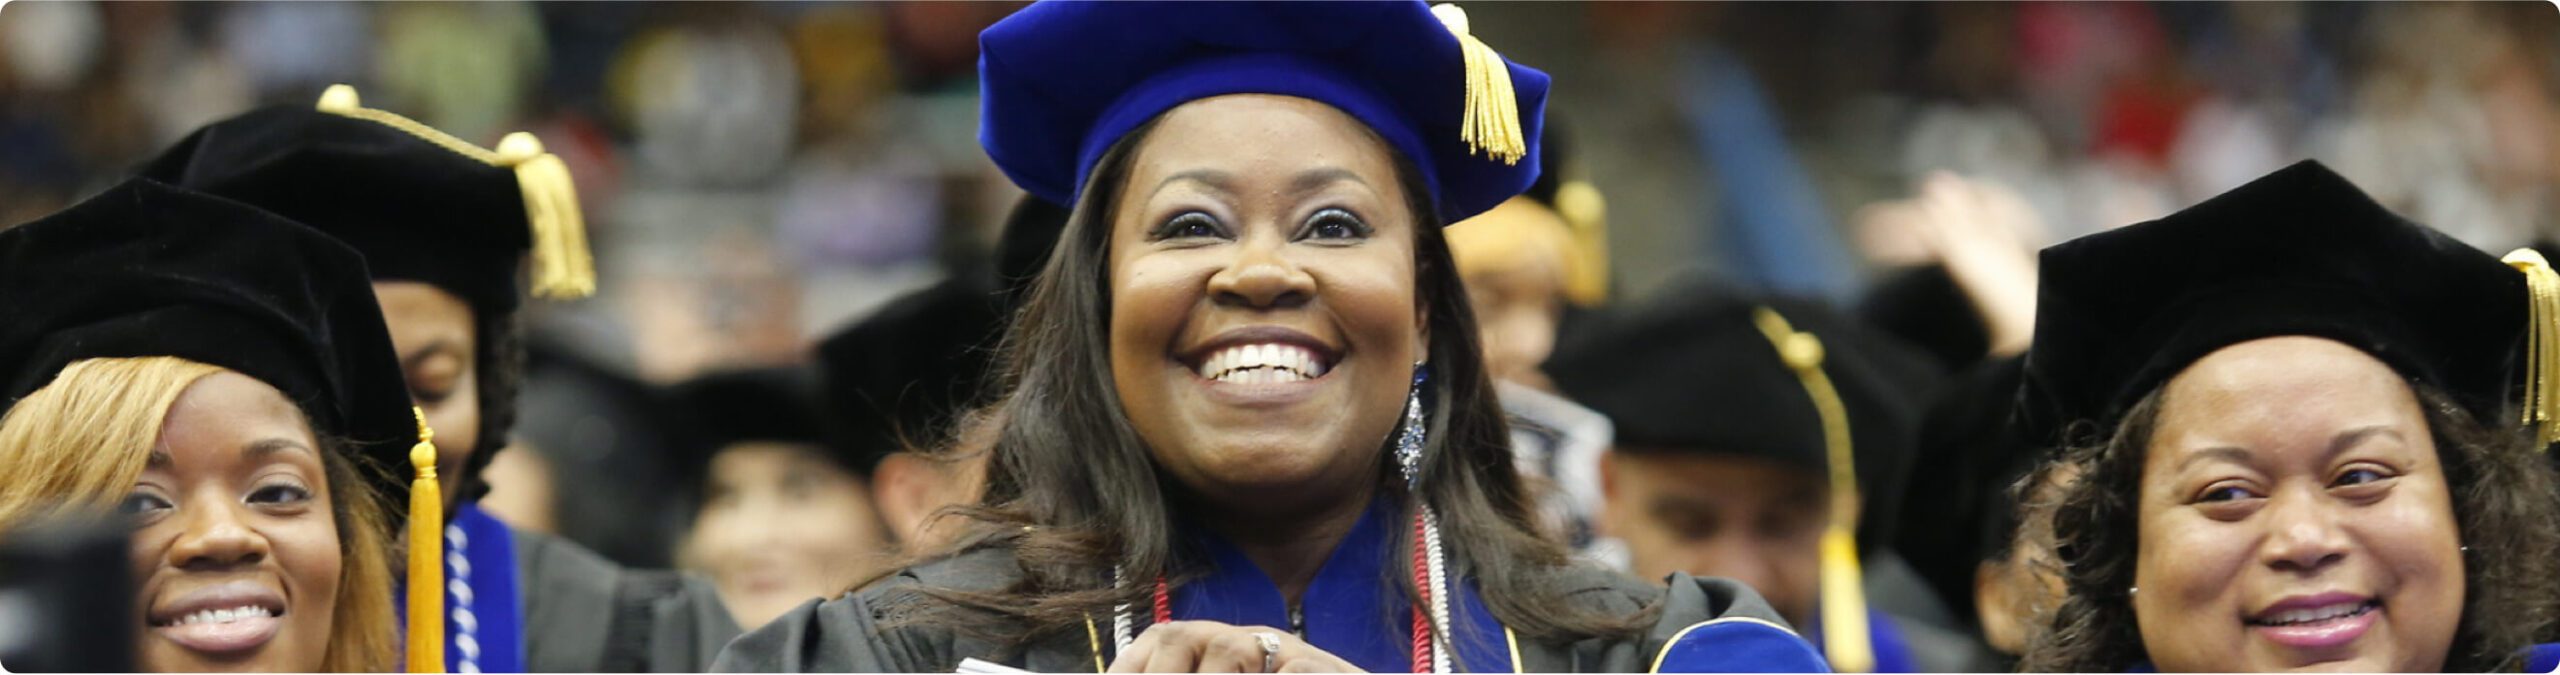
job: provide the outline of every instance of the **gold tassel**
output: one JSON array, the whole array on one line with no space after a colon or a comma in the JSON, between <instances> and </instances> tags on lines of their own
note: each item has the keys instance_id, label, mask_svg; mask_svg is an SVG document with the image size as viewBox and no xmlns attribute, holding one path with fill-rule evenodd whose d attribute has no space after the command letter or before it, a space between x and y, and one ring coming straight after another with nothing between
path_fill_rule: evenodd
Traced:
<instances>
[{"instance_id":1,"label":"gold tassel","mask_svg":"<svg viewBox=\"0 0 2560 675\"><path fill-rule=\"evenodd\" d=\"M1610 275L1607 245L1605 201L1598 190L1587 181L1575 180L1561 183L1555 196L1555 209L1570 228L1574 247L1568 254L1576 256L1577 262L1565 284L1567 298L1575 304L1587 307L1600 305L1607 300Z\"/></svg>"},{"instance_id":2,"label":"gold tassel","mask_svg":"<svg viewBox=\"0 0 2560 675\"><path fill-rule=\"evenodd\" d=\"M485 149L411 119L385 111L363 107L355 88L339 83L326 89L315 107L320 111L384 124L485 164L513 169L522 194L531 229L533 270L532 294L542 298L571 299L593 295L595 284L593 265L575 187L564 161L545 151L536 137L527 132L515 132L503 138L497 151Z\"/></svg>"},{"instance_id":3,"label":"gold tassel","mask_svg":"<svg viewBox=\"0 0 2560 675\"><path fill-rule=\"evenodd\" d=\"M497 152L503 163L513 166L525 201L532 229L533 293L538 296L557 299L582 298L594 293L595 281L591 254L586 240L582 214L572 178L564 162L555 155L545 152L539 140L528 132L515 132L502 139Z\"/></svg>"},{"instance_id":4,"label":"gold tassel","mask_svg":"<svg viewBox=\"0 0 2560 675\"><path fill-rule=\"evenodd\" d=\"M1859 505L1851 435L1844 403L1822 365L1826 352L1815 335L1795 331L1783 317L1768 307L1759 307L1754 309L1754 322L1776 349L1784 363L1797 375L1815 406L1824 431L1832 496L1832 514L1822 538L1820 590L1825 657L1836 672L1871 672L1875 667L1862 587L1862 574L1854 535Z\"/></svg>"},{"instance_id":5,"label":"gold tassel","mask_svg":"<svg viewBox=\"0 0 2560 675\"><path fill-rule=\"evenodd\" d=\"M416 476L411 487L406 539L407 551L407 617L406 660L408 673L442 673L444 665L444 586L442 562L443 501L436 472L437 451L433 443L433 432L424 419L423 411L413 406L418 425L418 440L409 454Z\"/></svg>"},{"instance_id":6,"label":"gold tassel","mask_svg":"<svg viewBox=\"0 0 2560 675\"><path fill-rule=\"evenodd\" d=\"M2553 390L2560 381L2560 343L2560 277L2542 255L2530 248L2520 248L2506 255L2503 261L2523 274L2527 282L2529 310L2525 393L2522 420L2526 425L2539 425L2536 435L2540 447L2547 448L2560 440L2560 391Z\"/></svg>"},{"instance_id":7,"label":"gold tassel","mask_svg":"<svg viewBox=\"0 0 2560 675\"><path fill-rule=\"evenodd\" d=\"M1497 52L1471 34L1469 18L1461 8L1446 3L1432 6L1431 12L1460 42L1466 74L1465 108L1460 135L1473 152L1479 152L1512 166L1526 155L1527 145L1520 124L1518 106L1506 62Z\"/></svg>"}]
</instances>

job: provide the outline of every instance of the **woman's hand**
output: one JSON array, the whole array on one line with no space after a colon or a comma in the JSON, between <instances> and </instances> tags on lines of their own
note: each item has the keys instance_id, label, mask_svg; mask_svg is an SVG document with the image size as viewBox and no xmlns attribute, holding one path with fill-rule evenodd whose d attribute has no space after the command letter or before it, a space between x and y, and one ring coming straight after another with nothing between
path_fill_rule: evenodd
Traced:
<instances>
[{"instance_id":1,"label":"woman's hand","mask_svg":"<svg viewBox=\"0 0 2560 675\"><path fill-rule=\"evenodd\" d=\"M1331 654L1306 643L1285 630L1256 626L1237 626L1211 621L1177 621L1147 627L1109 667L1111 673L1165 673L1362 672L1359 668Z\"/></svg>"}]
</instances>

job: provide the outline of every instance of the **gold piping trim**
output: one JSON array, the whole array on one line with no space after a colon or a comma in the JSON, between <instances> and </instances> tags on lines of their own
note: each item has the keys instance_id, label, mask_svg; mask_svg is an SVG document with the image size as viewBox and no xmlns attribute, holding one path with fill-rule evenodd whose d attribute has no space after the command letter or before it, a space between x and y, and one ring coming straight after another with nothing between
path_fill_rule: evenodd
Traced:
<instances>
[{"instance_id":1,"label":"gold piping trim","mask_svg":"<svg viewBox=\"0 0 2560 675\"><path fill-rule=\"evenodd\" d=\"M1647 673L1660 673L1662 664L1668 653L1668 650L1688 634L1698 629L1727 622L1750 623L1766 626L1783 632L1801 639L1801 635L1781 624L1753 617L1725 617L1692 624L1675 633L1658 651Z\"/></svg>"},{"instance_id":2,"label":"gold piping trim","mask_svg":"<svg viewBox=\"0 0 2560 675\"><path fill-rule=\"evenodd\" d=\"M1096 673L1104 673L1107 669L1102 651L1097 628L1091 615L1088 613L1083 616L1088 635L1089 645L1095 663Z\"/></svg>"},{"instance_id":3,"label":"gold piping trim","mask_svg":"<svg viewBox=\"0 0 2560 675\"><path fill-rule=\"evenodd\" d=\"M1526 673L1516 635L1512 629L1506 625L1503 628L1509 652L1513 673Z\"/></svg>"}]
</instances>

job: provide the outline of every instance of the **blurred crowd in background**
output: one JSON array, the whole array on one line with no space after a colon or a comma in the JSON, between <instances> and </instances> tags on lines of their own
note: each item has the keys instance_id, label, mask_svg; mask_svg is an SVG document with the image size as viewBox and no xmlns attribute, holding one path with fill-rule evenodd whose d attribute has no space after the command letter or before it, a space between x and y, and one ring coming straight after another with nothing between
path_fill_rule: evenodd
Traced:
<instances>
[{"instance_id":1,"label":"blurred crowd in background","mask_svg":"<svg viewBox=\"0 0 2560 675\"><path fill-rule=\"evenodd\" d=\"M395 110L485 146L508 131L529 130L572 165L598 257L599 297L529 310L536 343L518 438L543 452L502 454L491 501L529 527L553 530L631 566L669 565L680 507L658 497L680 482L648 446L679 441L644 433L654 400L645 388L717 369L800 361L814 340L902 294L984 265L1006 212L1020 195L985 158L977 141L976 36L1018 3L107 3L19 1L0 11L0 226L50 213L129 174L135 164L197 127L261 104L310 101L329 83L357 84L369 106ZM1992 349L2024 340L2017 311L2005 330L1996 305L2033 304L2033 250L2078 235L2160 216L2305 157L2321 159L2395 209L2489 251L2551 240L2560 205L2560 12L2548 3L1477 3L1474 31L1509 57L1556 75L1551 109L1606 203L1616 298L1643 297L1699 271L1744 285L1855 304L1899 271L1937 263L1970 266ZM550 493L506 489L509 473L550 476Z\"/></svg>"}]
</instances>

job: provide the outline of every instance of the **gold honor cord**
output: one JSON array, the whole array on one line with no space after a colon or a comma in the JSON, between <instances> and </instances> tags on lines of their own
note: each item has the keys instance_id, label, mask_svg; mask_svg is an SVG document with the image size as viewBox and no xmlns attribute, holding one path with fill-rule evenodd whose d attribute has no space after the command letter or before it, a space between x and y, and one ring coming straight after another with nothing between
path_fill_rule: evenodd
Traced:
<instances>
[{"instance_id":1,"label":"gold honor cord","mask_svg":"<svg viewBox=\"0 0 2560 675\"><path fill-rule=\"evenodd\" d=\"M2560 391L2553 390L2560 382L2560 337L2560 277L2542 255L2530 248L2520 248L2504 256L2503 261L2524 275L2528 292L2528 338L2526 346L2526 383L2522 420L2526 425L2538 425L2536 436L2538 449L2546 449L2560 439Z\"/></svg>"},{"instance_id":2,"label":"gold honor cord","mask_svg":"<svg viewBox=\"0 0 2560 675\"><path fill-rule=\"evenodd\" d=\"M1446 3L1432 6L1431 12L1456 38L1461 47L1465 73L1465 108L1462 119L1461 136L1473 152L1480 152L1507 165L1514 165L1526 155L1527 145L1520 123L1516 95L1505 61L1501 55L1470 33L1470 21L1462 8Z\"/></svg>"},{"instance_id":3,"label":"gold honor cord","mask_svg":"<svg viewBox=\"0 0 2560 675\"><path fill-rule=\"evenodd\" d=\"M407 563L407 585L406 668L409 673L444 673L444 589L442 563L443 502L436 472L437 451L433 443L433 432L424 419L423 411L413 406L418 426L418 441L409 452L415 478L411 487L406 533Z\"/></svg>"},{"instance_id":4,"label":"gold honor cord","mask_svg":"<svg viewBox=\"0 0 2560 675\"><path fill-rule=\"evenodd\" d=\"M1836 673L1872 672L1875 668L1854 534L1859 502L1850 432L1845 406L1822 366L1826 350L1813 334L1795 331L1781 315L1766 306L1754 309L1754 322L1778 353L1785 365L1797 375L1817 410L1824 432L1831 487L1831 517L1821 540L1820 585L1824 654Z\"/></svg>"},{"instance_id":5,"label":"gold honor cord","mask_svg":"<svg viewBox=\"0 0 2560 675\"><path fill-rule=\"evenodd\" d=\"M481 163L513 170L522 194L531 231L533 270L532 294L553 299L581 298L593 294L595 285L592 257L586 239L582 213L568 169L556 155L544 151L538 139L526 132L514 132L503 139L496 151L487 150L406 117L386 111L362 107L356 90L347 84L329 86L315 106L319 111L381 123Z\"/></svg>"}]
</instances>

